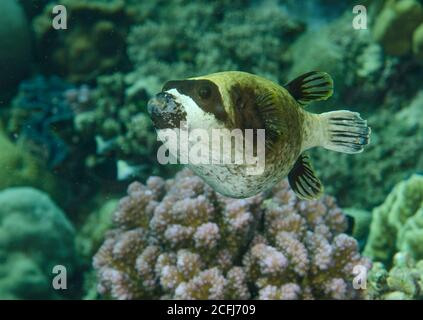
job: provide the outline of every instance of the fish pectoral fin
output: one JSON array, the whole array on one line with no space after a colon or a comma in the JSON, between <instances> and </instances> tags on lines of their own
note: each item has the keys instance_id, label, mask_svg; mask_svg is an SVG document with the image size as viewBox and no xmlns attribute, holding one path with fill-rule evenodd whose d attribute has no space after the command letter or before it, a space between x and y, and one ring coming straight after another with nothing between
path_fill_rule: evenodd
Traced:
<instances>
[{"instance_id":1,"label":"fish pectoral fin","mask_svg":"<svg viewBox=\"0 0 423 320\"><path fill-rule=\"evenodd\" d=\"M334 84L331 76L325 72L313 71L302 75L298 77L284 86L288 91L297 101L299 103L304 106L314 101L326 100L332 96Z\"/></svg>"},{"instance_id":2,"label":"fish pectoral fin","mask_svg":"<svg viewBox=\"0 0 423 320\"><path fill-rule=\"evenodd\" d=\"M318 199L323 193L323 185L317 177L312 167L310 160L308 156L303 153L297 160L293 167L288 175L289 184L298 197L304 199L311 200Z\"/></svg>"},{"instance_id":3,"label":"fish pectoral fin","mask_svg":"<svg viewBox=\"0 0 423 320\"><path fill-rule=\"evenodd\" d=\"M258 111L263 122L263 127L265 130L266 139L265 137L266 148L270 149L270 150L274 148L274 144L278 139L283 131L284 121L284 116L283 109L279 106L275 96L272 92L266 91L261 94L257 96L255 101L255 105Z\"/></svg>"}]
</instances>

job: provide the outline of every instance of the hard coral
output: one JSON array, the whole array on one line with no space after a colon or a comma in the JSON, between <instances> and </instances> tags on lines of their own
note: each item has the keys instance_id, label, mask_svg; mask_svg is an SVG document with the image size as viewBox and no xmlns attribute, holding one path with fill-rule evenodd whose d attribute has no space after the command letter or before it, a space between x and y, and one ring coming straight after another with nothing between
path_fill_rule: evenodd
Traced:
<instances>
[{"instance_id":1,"label":"hard coral","mask_svg":"<svg viewBox=\"0 0 423 320\"><path fill-rule=\"evenodd\" d=\"M75 290L55 290L51 284L51 277L54 266L61 265L66 268L69 285L75 280L76 269L78 265L75 252L74 242L75 230L64 214L50 199L46 194L35 189L29 188L11 188L0 192L0 299L51 299L65 297L69 298L76 294Z\"/></svg>"},{"instance_id":2,"label":"hard coral","mask_svg":"<svg viewBox=\"0 0 423 320\"><path fill-rule=\"evenodd\" d=\"M423 259L423 251L421 245L423 241L423 176L415 175L409 179L398 184L387 198L385 202L380 206L374 209L372 222L368 241L364 251L365 255L382 262L389 266L392 262L392 258L397 251L401 251L407 253L412 259L419 260Z\"/></svg>"},{"instance_id":3,"label":"hard coral","mask_svg":"<svg viewBox=\"0 0 423 320\"><path fill-rule=\"evenodd\" d=\"M384 58L383 51L379 45L373 41L369 30L353 30L351 24L351 14L348 12L331 22L318 27L310 28L290 46L289 52L293 60L286 80L293 79L311 70L321 70L329 73L334 80L335 86L334 96L326 103L320 104L325 112L334 105L344 107L365 110L367 106L372 108L379 103L385 94L391 70L395 62Z\"/></svg>"},{"instance_id":4,"label":"hard coral","mask_svg":"<svg viewBox=\"0 0 423 320\"><path fill-rule=\"evenodd\" d=\"M74 115L70 104L66 101L65 92L73 87L58 77L46 78L39 76L32 79L25 81L20 84L19 91L12 103L10 120L8 124L8 130L10 135L16 140L24 141L28 148L46 161L50 167L55 167L64 161L69 154L69 147L59 133L71 129Z\"/></svg>"},{"instance_id":5,"label":"hard coral","mask_svg":"<svg viewBox=\"0 0 423 320\"><path fill-rule=\"evenodd\" d=\"M170 171L168 167L157 165L156 156L159 145L151 120L146 111L148 97L143 90L129 90L124 74L118 73L99 77L97 87L91 91L91 99L88 107L83 107L81 111L77 113L74 119L75 129L78 135L96 141L96 148L90 155L89 167L94 167L111 160L117 168L117 178L121 180L136 177L144 181L150 174L166 175ZM128 163L129 171L128 176L122 175L117 164L119 160Z\"/></svg>"},{"instance_id":6,"label":"hard coral","mask_svg":"<svg viewBox=\"0 0 423 320\"><path fill-rule=\"evenodd\" d=\"M125 39L130 18L123 1L107 1L65 0L60 3L66 7L69 21L66 23L73 26L62 32L55 29L52 24L52 9L55 4L47 5L43 13L34 19L33 26L36 34L37 48L43 66L46 71L60 75L72 82L82 82L93 81L97 76L111 71L118 67L125 66L126 61L125 46Z\"/></svg>"},{"instance_id":7,"label":"hard coral","mask_svg":"<svg viewBox=\"0 0 423 320\"><path fill-rule=\"evenodd\" d=\"M114 216L116 228L109 232L104 243L94 258L94 265L99 277L98 288L101 294L120 299L155 298L200 299L246 299L250 298L273 299L328 298L338 299L358 297L360 293L353 289L351 284L353 267L358 264L368 267L368 261L359 256L356 240L342 233L346 227L346 219L331 197L325 197L319 201L300 201L289 188L287 182L283 182L270 191L249 199L229 199L216 193L198 177L184 169L172 180L164 180L158 177L150 177L145 185L135 182L128 187L128 196L122 199Z\"/></svg>"},{"instance_id":8,"label":"hard coral","mask_svg":"<svg viewBox=\"0 0 423 320\"><path fill-rule=\"evenodd\" d=\"M0 166L2 169L0 172L0 190L18 186L31 186L47 192L57 200L61 198L61 196L58 191L59 183L55 177L49 172L48 168L29 153L25 149L22 145L15 145L5 136L1 127L0 128L0 148L1 152L0 157Z\"/></svg>"},{"instance_id":9,"label":"hard coral","mask_svg":"<svg viewBox=\"0 0 423 320\"><path fill-rule=\"evenodd\" d=\"M399 252L394 255L392 269L386 270L383 264L379 262L375 262L368 276L368 287L365 294L366 299L402 300L419 299L423 299L423 260L417 261L417 262L406 252Z\"/></svg>"},{"instance_id":10,"label":"hard coral","mask_svg":"<svg viewBox=\"0 0 423 320\"><path fill-rule=\"evenodd\" d=\"M385 3L384 8L377 17L375 25L373 29L373 33L377 41L381 43L387 53L393 55L401 56L411 52L413 39L413 34L419 25L423 24L423 6L416 0L390 0Z\"/></svg>"},{"instance_id":11,"label":"hard coral","mask_svg":"<svg viewBox=\"0 0 423 320\"><path fill-rule=\"evenodd\" d=\"M285 54L288 42L294 38L303 31L304 27L298 20L292 18L281 8L275 5L270 7L258 6L253 6L250 1L196 1L180 0L171 2L162 1L151 4L143 4L145 20L132 28L128 37L128 55L135 68L131 75L131 82L137 83L138 79L148 80L151 93L155 93L160 90L163 83L171 78L184 78L226 70L236 70L247 71L267 76L275 80L282 80L282 71L287 64L287 58Z\"/></svg>"}]
</instances>

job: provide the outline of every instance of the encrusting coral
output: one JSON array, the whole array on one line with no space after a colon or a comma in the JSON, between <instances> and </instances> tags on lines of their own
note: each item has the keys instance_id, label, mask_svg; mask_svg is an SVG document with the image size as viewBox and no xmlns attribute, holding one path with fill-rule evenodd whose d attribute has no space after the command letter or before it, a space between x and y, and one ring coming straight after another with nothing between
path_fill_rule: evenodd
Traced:
<instances>
[{"instance_id":1,"label":"encrusting coral","mask_svg":"<svg viewBox=\"0 0 423 320\"><path fill-rule=\"evenodd\" d=\"M368 285L365 294L366 299L402 300L419 299L423 299L423 260L417 261L417 262L406 252L397 252L393 259L393 266L390 270L386 270L383 264L379 262L375 262L368 275L367 282Z\"/></svg>"},{"instance_id":2,"label":"encrusting coral","mask_svg":"<svg viewBox=\"0 0 423 320\"><path fill-rule=\"evenodd\" d=\"M249 199L229 199L216 193L198 177L184 169L171 181L156 177L148 178L146 185L136 182L128 187L128 196L122 199L114 216L115 228L108 233L105 241L95 256L93 263L99 278L98 289L101 295L119 299L159 298L192 299L281 299L322 298L333 299L358 298L361 292L352 288L353 269L356 264L369 268L369 261L361 257L354 239L343 233L347 226L347 220L332 198L325 196L319 201L300 201L289 188L287 182L282 182L270 191Z\"/></svg>"},{"instance_id":3,"label":"encrusting coral","mask_svg":"<svg viewBox=\"0 0 423 320\"><path fill-rule=\"evenodd\" d=\"M377 261L379 261L389 266L392 262L392 258L397 251L403 251L410 255L412 259L419 260L423 259L423 248L421 244L423 243L423 176L415 175L409 179L398 184L390 194L382 205L374 209L372 215L373 217L368 240L363 254Z\"/></svg>"}]
</instances>

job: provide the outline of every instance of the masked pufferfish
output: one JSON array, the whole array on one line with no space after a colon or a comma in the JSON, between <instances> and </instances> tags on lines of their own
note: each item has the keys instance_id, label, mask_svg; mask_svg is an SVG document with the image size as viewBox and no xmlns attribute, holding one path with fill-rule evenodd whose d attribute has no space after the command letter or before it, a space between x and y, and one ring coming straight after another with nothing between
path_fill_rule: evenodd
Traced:
<instances>
[{"instance_id":1,"label":"masked pufferfish","mask_svg":"<svg viewBox=\"0 0 423 320\"><path fill-rule=\"evenodd\" d=\"M328 99L333 93L333 81L329 74L317 71L309 72L282 86L261 77L249 73L234 71L227 71L184 80L168 81L163 87L162 91L148 102L148 111L158 132L163 129L177 128L181 121L186 122L188 131L197 128L209 130L218 128L235 129L265 129L265 167L261 175L246 175L246 164L187 164L191 169L218 192L231 198L247 198L271 187L283 178L288 176L289 184L299 198L306 199L317 199L323 192L323 186L313 169L306 151L311 148L320 147L342 153L355 154L363 151L363 147L369 143L370 129L358 113L344 110L315 114L306 111L305 107L311 102Z\"/></svg>"}]
</instances>

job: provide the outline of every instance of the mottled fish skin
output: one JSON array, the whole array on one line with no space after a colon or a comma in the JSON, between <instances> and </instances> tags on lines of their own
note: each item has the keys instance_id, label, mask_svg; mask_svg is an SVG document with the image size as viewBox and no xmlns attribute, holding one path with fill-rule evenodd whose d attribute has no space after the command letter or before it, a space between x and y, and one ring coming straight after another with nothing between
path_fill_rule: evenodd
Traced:
<instances>
[{"instance_id":1,"label":"mottled fish skin","mask_svg":"<svg viewBox=\"0 0 423 320\"><path fill-rule=\"evenodd\" d=\"M270 139L266 127L269 115L278 114L277 128L278 132L272 139L271 147L266 144L265 157L265 168L263 173L259 175L252 175L246 174L246 165L227 165L188 165L194 172L200 176L217 191L224 195L236 198L244 198L252 196L272 186L287 175L304 149L304 139L310 137L313 129L304 126L313 126L314 118L304 110L285 88L269 80L244 72L231 71L212 74L205 76L188 79L195 81L209 81L217 86L220 97L214 99L216 105L223 104L224 110L214 110L213 106L201 106L205 112L216 115L216 123L206 127L199 125L203 129L223 128L231 129L266 129L266 141ZM191 95L191 83L171 82L163 87L165 91L174 87ZM259 97L268 97L271 101L270 106L271 112L265 112L260 108Z\"/></svg>"},{"instance_id":2,"label":"mottled fish skin","mask_svg":"<svg viewBox=\"0 0 423 320\"><path fill-rule=\"evenodd\" d=\"M193 79L206 79L218 84L228 118L225 123L225 127L231 130L236 128L245 129L264 129L264 119L258 107L254 104L254 100L261 95L270 93L274 100L275 108L279 108L283 116L280 120L280 133L270 149L266 145L265 164L265 169L262 175L247 175L245 166L240 165L212 166L208 165L200 166L188 166L195 172L202 177L213 187L224 195L239 198L244 198L252 196L272 186L287 175L302 151L303 133L306 113L285 88L269 80L247 73L234 71L213 74ZM252 110L245 110L238 99L240 97L247 97L251 102ZM253 117L243 117L247 113Z\"/></svg>"}]
</instances>

